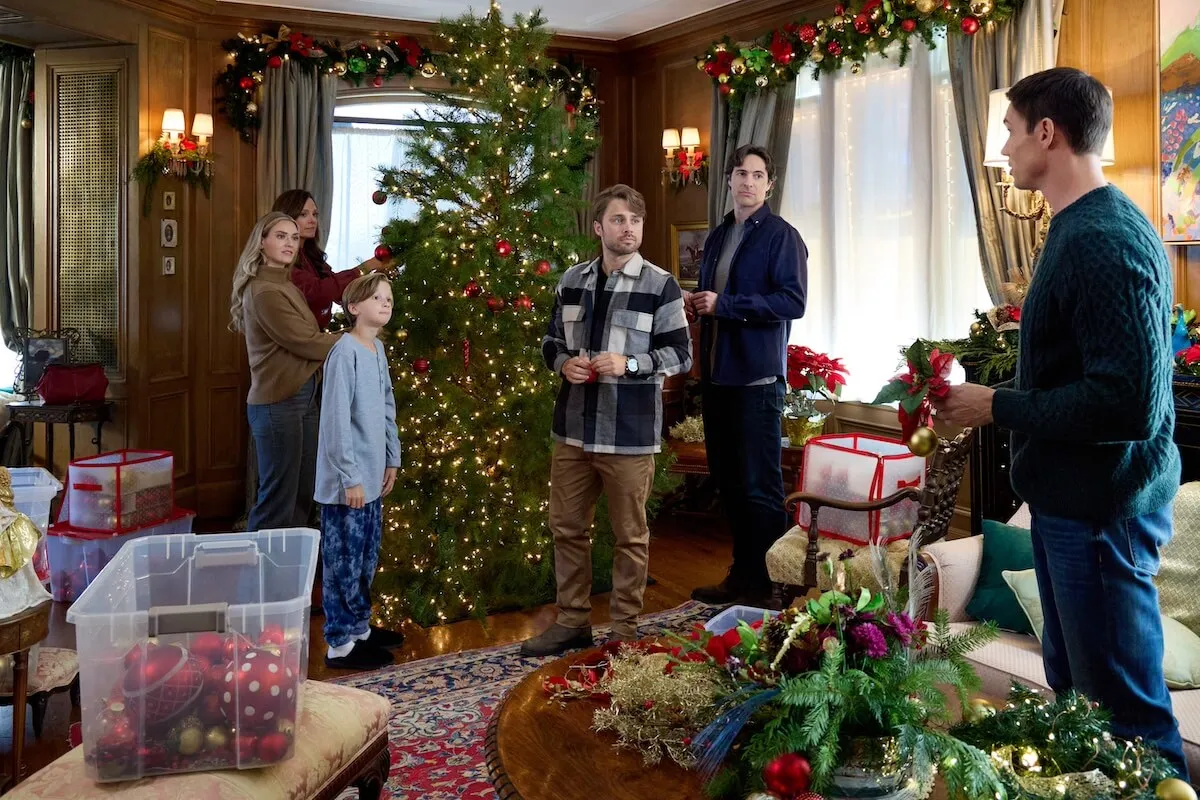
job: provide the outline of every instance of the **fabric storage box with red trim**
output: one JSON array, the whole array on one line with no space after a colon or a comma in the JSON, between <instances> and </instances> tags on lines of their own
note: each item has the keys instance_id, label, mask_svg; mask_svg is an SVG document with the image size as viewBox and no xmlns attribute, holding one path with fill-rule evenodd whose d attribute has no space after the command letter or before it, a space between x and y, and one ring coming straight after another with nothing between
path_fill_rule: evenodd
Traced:
<instances>
[{"instance_id":1,"label":"fabric storage box with red trim","mask_svg":"<svg viewBox=\"0 0 1200 800\"><path fill-rule=\"evenodd\" d=\"M801 485L802 492L823 497L860 502L880 500L906 487L921 488L924 482L925 459L915 455L900 441L858 433L821 435L809 441L804 449ZM884 544L911 536L917 521L918 504L908 499L881 511L869 512L847 511L823 507L818 516L819 535L846 541L857 546L864 546L874 541ZM811 508L803 503L797 513L797 524L808 530L811 523Z\"/></svg>"},{"instance_id":2,"label":"fabric storage box with red trim","mask_svg":"<svg viewBox=\"0 0 1200 800\"><path fill-rule=\"evenodd\" d=\"M167 520L174 510L173 455L168 451L122 450L72 461L69 468L67 498L64 507L65 519L73 529L124 533ZM60 512L60 522L64 517Z\"/></svg>"},{"instance_id":3,"label":"fabric storage box with red trim","mask_svg":"<svg viewBox=\"0 0 1200 800\"><path fill-rule=\"evenodd\" d=\"M73 602L96 577L126 542L152 535L190 534L196 514L191 511L176 509L167 521L121 534L73 529L68 523L58 523L50 527L46 539L50 565L51 591L54 601Z\"/></svg>"}]
</instances>

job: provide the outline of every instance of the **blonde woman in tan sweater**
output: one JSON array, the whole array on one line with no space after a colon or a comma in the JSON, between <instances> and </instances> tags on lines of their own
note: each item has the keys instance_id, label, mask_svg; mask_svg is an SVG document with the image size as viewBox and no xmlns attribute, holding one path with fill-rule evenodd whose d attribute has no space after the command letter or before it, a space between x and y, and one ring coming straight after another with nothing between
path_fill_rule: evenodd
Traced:
<instances>
[{"instance_id":1,"label":"blonde woman in tan sweater","mask_svg":"<svg viewBox=\"0 0 1200 800\"><path fill-rule=\"evenodd\" d=\"M339 335L323 334L305 298L289 277L301 246L296 222L285 213L271 212L259 219L246 244L234 273L230 328L245 335L251 371L251 384L247 399L248 417L257 455L259 483L256 500L248 516L247 529L253 531L283 527L302 527L307 524L313 499L319 415L320 368Z\"/></svg>"}]
</instances>

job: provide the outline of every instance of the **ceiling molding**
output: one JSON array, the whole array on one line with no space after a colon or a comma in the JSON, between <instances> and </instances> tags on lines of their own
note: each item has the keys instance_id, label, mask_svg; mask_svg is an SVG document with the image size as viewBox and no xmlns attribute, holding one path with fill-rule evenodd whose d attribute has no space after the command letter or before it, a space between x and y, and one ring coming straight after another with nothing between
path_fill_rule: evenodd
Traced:
<instances>
[{"instance_id":1,"label":"ceiling molding","mask_svg":"<svg viewBox=\"0 0 1200 800\"><path fill-rule=\"evenodd\" d=\"M698 56L714 41L728 35L736 38L754 38L785 22L793 21L799 18L831 14L835 0L809 0L785 2L778 0L742 0L653 30L623 39L618 42L621 52L628 53L632 60L654 59L669 54L678 55L686 51L695 51L687 54Z\"/></svg>"}]
</instances>

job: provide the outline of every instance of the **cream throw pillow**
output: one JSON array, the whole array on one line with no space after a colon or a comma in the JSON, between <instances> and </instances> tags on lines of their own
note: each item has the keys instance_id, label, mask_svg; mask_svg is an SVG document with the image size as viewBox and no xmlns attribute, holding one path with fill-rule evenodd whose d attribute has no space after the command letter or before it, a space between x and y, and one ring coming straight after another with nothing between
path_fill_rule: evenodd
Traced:
<instances>
[{"instance_id":1,"label":"cream throw pillow","mask_svg":"<svg viewBox=\"0 0 1200 800\"><path fill-rule=\"evenodd\" d=\"M1200 689L1200 637L1186 626L1163 613L1162 618L1164 649L1163 667L1167 685L1171 689ZM1040 642L1044 626L1044 620L1035 570L1018 571L1003 571L1001 575L1017 597L1018 602L1026 614Z\"/></svg>"}]
</instances>

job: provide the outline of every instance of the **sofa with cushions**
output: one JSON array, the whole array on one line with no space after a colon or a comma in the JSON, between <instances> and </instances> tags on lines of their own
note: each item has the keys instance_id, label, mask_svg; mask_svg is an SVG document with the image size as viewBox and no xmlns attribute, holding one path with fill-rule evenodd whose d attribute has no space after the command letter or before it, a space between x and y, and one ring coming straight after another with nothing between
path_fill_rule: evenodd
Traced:
<instances>
[{"instance_id":1,"label":"sofa with cushions","mask_svg":"<svg viewBox=\"0 0 1200 800\"><path fill-rule=\"evenodd\" d=\"M977 624L982 620L993 620L1002 629L999 638L971 653L970 659L988 669L980 670L985 692L1003 697L1012 678L1043 689L1047 686L1040 650L1041 612L1031 555L1024 561L1028 541L1029 513L1024 507L1006 525L985 521L984 534L934 543L921 550L923 566L934 569L934 589L927 608L947 610L953 630ZM1191 774L1200 777L1200 482L1182 485L1174 503L1175 534L1163 551L1157 582L1163 619L1165 650L1164 666Z\"/></svg>"}]
</instances>

